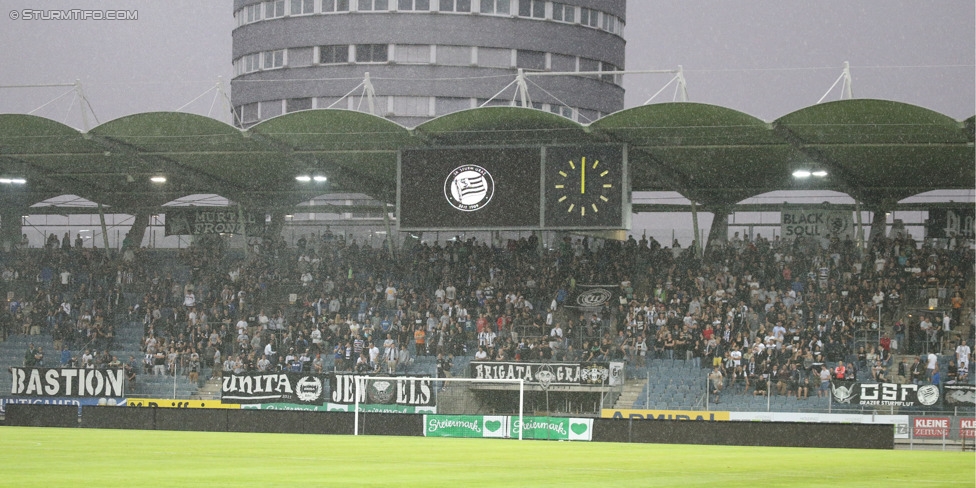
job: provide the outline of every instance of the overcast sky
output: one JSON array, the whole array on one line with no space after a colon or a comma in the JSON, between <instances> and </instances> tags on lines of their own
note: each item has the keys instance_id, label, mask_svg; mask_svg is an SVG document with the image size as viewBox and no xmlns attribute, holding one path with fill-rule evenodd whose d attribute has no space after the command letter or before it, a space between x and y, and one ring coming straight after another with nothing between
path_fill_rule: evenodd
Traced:
<instances>
[{"instance_id":1,"label":"overcast sky","mask_svg":"<svg viewBox=\"0 0 976 488\"><path fill-rule=\"evenodd\" d=\"M976 55L976 9L972 0L911 1L877 0L772 0L768 1L686 0L629 0L626 31L628 70L684 68L690 100L734 108L768 121L817 102L840 76L845 60L851 63L854 98L881 98L913 103L962 120L976 113L974 62ZM186 0L57 0L39 1L3 0L0 9L0 86L80 82L100 123L132 113L176 110L213 87L221 76L227 87L232 74L231 59L232 1ZM89 8L136 10L138 21L97 21L13 20L11 10ZM0 88L0 113L27 113L71 90L70 86L41 88ZM671 80L671 74L625 76L627 108L641 104ZM82 121L71 93L33 113L81 128ZM206 115L214 99L212 91L183 110ZM674 99L673 84L654 100L662 103ZM229 117L218 104L211 115L229 123ZM840 84L826 98L833 101L840 97Z\"/></svg>"}]
</instances>

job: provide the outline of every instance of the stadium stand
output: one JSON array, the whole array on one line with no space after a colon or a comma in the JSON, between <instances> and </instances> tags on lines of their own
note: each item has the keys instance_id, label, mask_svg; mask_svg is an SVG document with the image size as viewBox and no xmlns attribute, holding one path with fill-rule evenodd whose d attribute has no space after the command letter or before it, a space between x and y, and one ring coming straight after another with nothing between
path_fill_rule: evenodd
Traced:
<instances>
[{"instance_id":1,"label":"stadium stand","mask_svg":"<svg viewBox=\"0 0 976 488\"><path fill-rule=\"evenodd\" d=\"M209 380L224 371L278 369L438 374L438 358L451 359L450 374L463 377L471 360L483 353L488 360L624 360L629 393L613 396L617 408L704 409L717 400L725 410L824 411L829 408L827 396L818 396L820 366L833 369L842 361L853 366L857 379L873 378L875 362L885 360L884 373L890 379L902 359L934 351L944 372L958 342L973 336L973 281L973 250L964 244L951 249L902 237L876 239L867 251L841 240L783 242L754 236L696 252L643 239L620 242L567 237L546 250L533 236L498 245L457 238L444 244L411 242L395 253L328 233L303 237L291 248L279 236L253 239L247 250L227 250L219 238L200 237L182 251L127 248L119 252L70 246L53 236L43 249L16 249L0 256L7 299L1 319L0 365L108 367L114 358L135 373L131 396L185 398L201 395ZM620 305L584 315L563 303L577 285L588 283L620 283ZM919 307L930 295L945 298L957 295L964 300L958 308L920 312L932 321L951 315L949 330L936 326L930 340L920 327ZM722 371L725 386L717 399L706 377L714 364ZM43 362L37 365L27 355L30 342L44 350ZM768 397L755 391L763 376L772 376ZM796 398L796 384L809 381L807 398ZM10 376L0 374L0 387L10 391ZM561 324L562 338L553 338L556 323Z\"/></svg>"}]
</instances>

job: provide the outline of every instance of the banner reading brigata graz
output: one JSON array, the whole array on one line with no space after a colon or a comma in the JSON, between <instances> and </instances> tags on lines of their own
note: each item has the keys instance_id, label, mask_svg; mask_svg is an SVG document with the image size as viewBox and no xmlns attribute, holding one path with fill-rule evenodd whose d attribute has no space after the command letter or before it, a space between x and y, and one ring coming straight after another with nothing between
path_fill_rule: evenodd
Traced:
<instances>
[{"instance_id":1,"label":"banner reading brigata graz","mask_svg":"<svg viewBox=\"0 0 976 488\"><path fill-rule=\"evenodd\" d=\"M472 377L482 379L524 379L527 384L544 386L595 386L616 385L621 379L619 374L623 364L593 362L577 363L535 363L513 362L470 362Z\"/></svg>"},{"instance_id":2,"label":"banner reading brigata graz","mask_svg":"<svg viewBox=\"0 0 976 488\"><path fill-rule=\"evenodd\" d=\"M372 379L368 376L348 374L330 374L328 378L331 391L329 401L336 404L353 404L357 402L361 404L390 404L420 406L429 406L437 404L434 392L433 377L399 377L394 380L386 379Z\"/></svg>"},{"instance_id":3,"label":"banner reading brigata graz","mask_svg":"<svg viewBox=\"0 0 976 488\"><path fill-rule=\"evenodd\" d=\"M320 405L324 402L324 383L322 375L280 372L282 373L250 373L225 375L222 380L221 403L251 404L256 403L290 403Z\"/></svg>"},{"instance_id":4,"label":"banner reading brigata graz","mask_svg":"<svg viewBox=\"0 0 976 488\"><path fill-rule=\"evenodd\" d=\"M939 387L934 385L897 384L891 383L862 383L846 381L832 381L831 386L834 401L841 404L887 406L931 406L938 402L940 395Z\"/></svg>"},{"instance_id":5,"label":"banner reading brigata graz","mask_svg":"<svg viewBox=\"0 0 976 488\"><path fill-rule=\"evenodd\" d=\"M260 235L264 230L264 218L257 216L252 212L241 211L236 208L212 208L202 209L198 207L193 209L167 208L165 215L165 235L241 234L254 235Z\"/></svg>"},{"instance_id":6,"label":"banner reading brigata graz","mask_svg":"<svg viewBox=\"0 0 976 488\"><path fill-rule=\"evenodd\" d=\"M12 378L11 394L15 396L54 397L113 397L120 398L125 396L124 381L124 373L122 369L109 369L53 368L32 368L10 367Z\"/></svg>"}]
</instances>

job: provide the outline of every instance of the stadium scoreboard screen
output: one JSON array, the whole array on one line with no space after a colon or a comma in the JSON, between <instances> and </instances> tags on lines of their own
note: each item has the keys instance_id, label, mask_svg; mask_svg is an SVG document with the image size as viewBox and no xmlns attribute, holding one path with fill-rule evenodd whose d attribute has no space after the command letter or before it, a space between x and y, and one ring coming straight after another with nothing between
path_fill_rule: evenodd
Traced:
<instances>
[{"instance_id":1,"label":"stadium scoreboard screen","mask_svg":"<svg viewBox=\"0 0 976 488\"><path fill-rule=\"evenodd\" d=\"M629 203L626 148L621 145L589 145L585 146L562 146L483 148L405 149L399 153L397 206L398 226L402 230L571 229L624 229L629 227L630 203Z\"/></svg>"}]
</instances>

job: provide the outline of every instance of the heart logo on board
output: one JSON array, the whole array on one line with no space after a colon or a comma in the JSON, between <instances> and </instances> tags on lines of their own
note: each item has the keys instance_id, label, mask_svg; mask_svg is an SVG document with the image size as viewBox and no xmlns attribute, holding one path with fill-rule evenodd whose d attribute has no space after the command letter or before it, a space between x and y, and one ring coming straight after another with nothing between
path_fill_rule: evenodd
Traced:
<instances>
[{"instance_id":1,"label":"heart logo on board","mask_svg":"<svg viewBox=\"0 0 976 488\"><path fill-rule=\"evenodd\" d=\"M499 421L486 421L484 425L485 429L491 432L495 432L501 428L501 422Z\"/></svg>"},{"instance_id":2,"label":"heart logo on board","mask_svg":"<svg viewBox=\"0 0 976 488\"><path fill-rule=\"evenodd\" d=\"M588 427L585 423L573 423L575 424L571 424L571 429L576 435L580 435L587 431Z\"/></svg>"}]
</instances>

